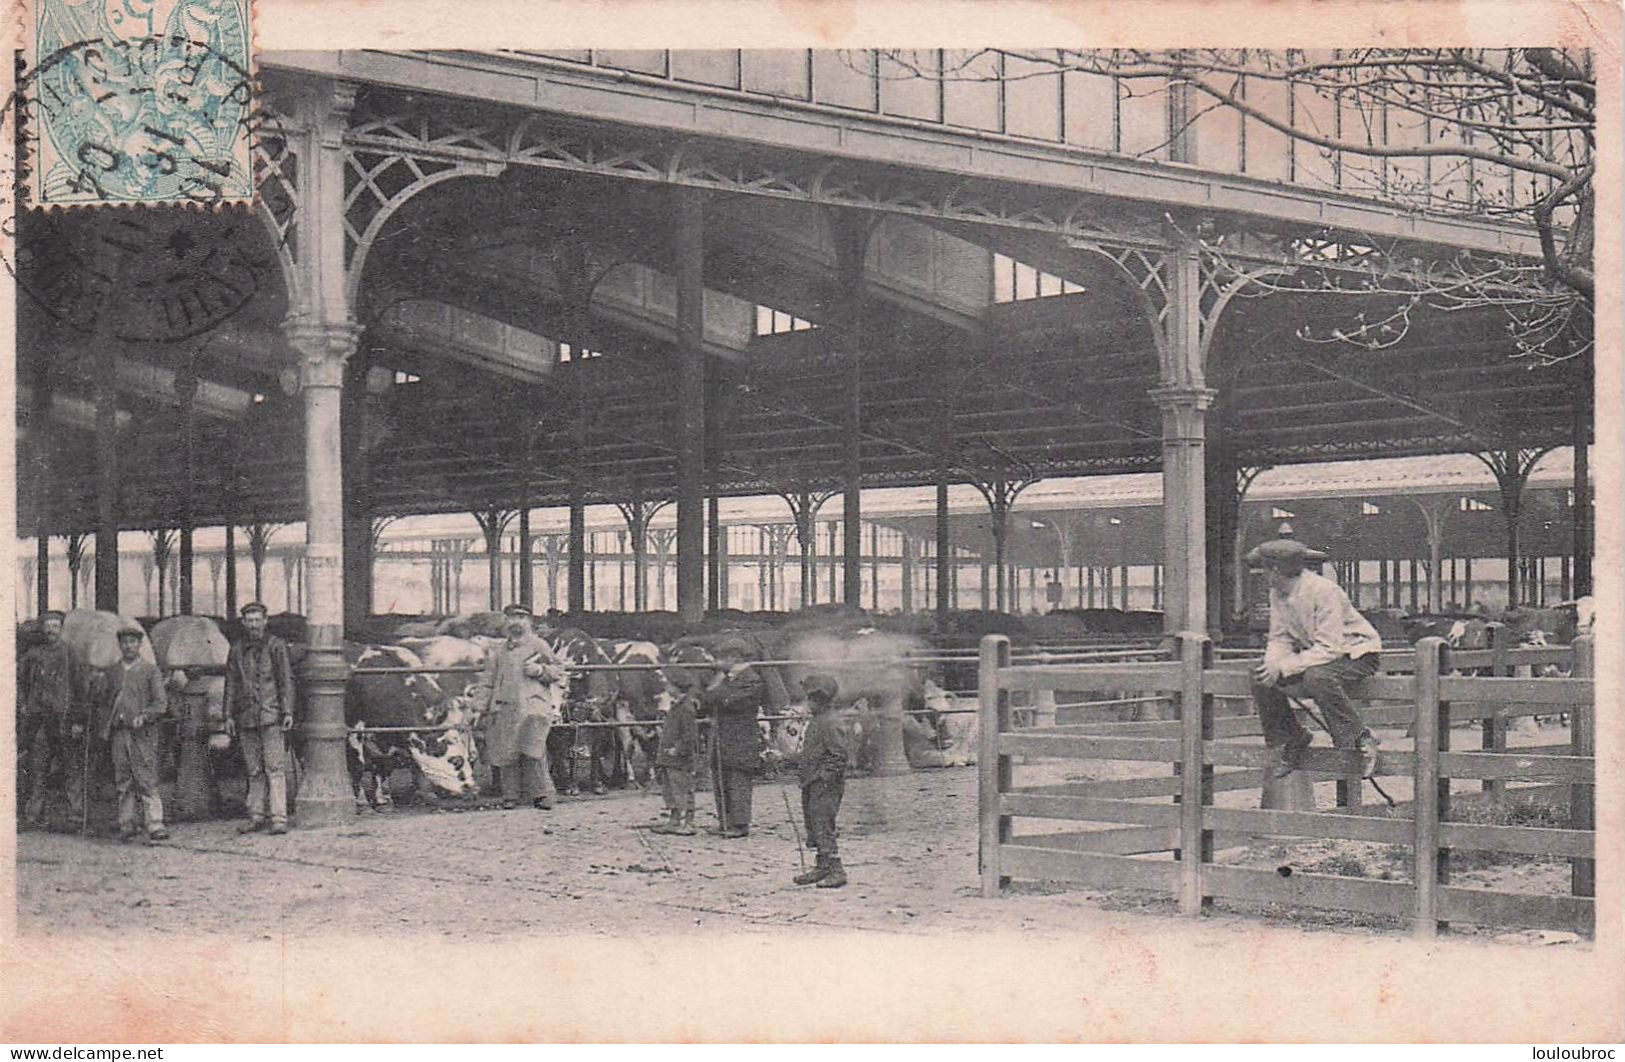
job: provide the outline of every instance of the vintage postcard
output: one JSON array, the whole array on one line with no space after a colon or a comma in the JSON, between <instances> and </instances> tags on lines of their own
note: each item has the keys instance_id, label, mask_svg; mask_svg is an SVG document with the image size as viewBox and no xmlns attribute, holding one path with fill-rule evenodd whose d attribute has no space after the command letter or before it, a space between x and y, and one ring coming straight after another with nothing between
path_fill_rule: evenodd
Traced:
<instances>
[{"instance_id":1,"label":"vintage postcard","mask_svg":"<svg viewBox=\"0 0 1625 1062\"><path fill-rule=\"evenodd\" d=\"M17 1044L321 1042L1618 1042L1625 1017L1621 911L1620 9L1617 3L582 3L481 0L25 0L9 9L13 62L0 141L7 465L13 647L0 678L16 709L0 762L7 905L0 940L0 1037Z\"/></svg>"}]
</instances>

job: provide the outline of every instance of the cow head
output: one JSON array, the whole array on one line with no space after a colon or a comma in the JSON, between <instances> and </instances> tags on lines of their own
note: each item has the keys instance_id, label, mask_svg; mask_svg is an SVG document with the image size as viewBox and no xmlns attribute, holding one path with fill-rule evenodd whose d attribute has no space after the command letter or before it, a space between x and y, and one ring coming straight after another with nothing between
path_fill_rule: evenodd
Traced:
<instances>
[{"instance_id":1,"label":"cow head","mask_svg":"<svg viewBox=\"0 0 1625 1062\"><path fill-rule=\"evenodd\" d=\"M451 730L411 735L409 747L414 763L428 781L439 791L458 796L476 795L479 788L475 780L473 745L466 730Z\"/></svg>"},{"instance_id":2,"label":"cow head","mask_svg":"<svg viewBox=\"0 0 1625 1062\"><path fill-rule=\"evenodd\" d=\"M602 670L572 670L583 665L603 665L612 662L597 641L584 632L574 628L563 628L546 639L569 671L568 687L569 692L562 711L567 722L597 721L613 718L616 695L616 680L613 672Z\"/></svg>"},{"instance_id":3,"label":"cow head","mask_svg":"<svg viewBox=\"0 0 1625 1062\"><path fill-rule=\"evenodd\" d=\"M385 742L395 749L405 748L415 766L437 791L459 796L478 793L473 771L474 758L466 727L469 714L457 698L448 698L435 674L424 673L352 676L361 723L434 727L451 726L455 729L422 731L406 734L404 742ZM369 646L362 648L354 661L357 667L422 667L425 661L405 646ZM383 752L362 746L363 756Z\"/></svg>"}]
</instances>

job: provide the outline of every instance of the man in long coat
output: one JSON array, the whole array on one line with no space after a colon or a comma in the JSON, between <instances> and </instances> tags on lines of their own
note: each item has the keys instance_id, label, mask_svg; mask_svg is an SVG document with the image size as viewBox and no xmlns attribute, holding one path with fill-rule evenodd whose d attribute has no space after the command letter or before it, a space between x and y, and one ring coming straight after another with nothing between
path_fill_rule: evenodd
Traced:
<instances>
[{"instance_id":1,"label":"man in long coat","mask_svg":"<svg viewBox=\"0 0 1625 1062\"><path fill-rule=\"evenodd\" d=\"M268 632L268 611L262 603L246 603L240 611L246 635L229 650L226 668L224 701L228 732L234 733L241 747L248 776L247 809L249 819L238 827L241 834L267 829L273 834L286 834L288 827L287 790L287 732L293 727L295 691L288 647L282 639Z\"/></svg>"},{"instance_id":2,"label":"man in long coat","mask_svg":"<svg viewBox=\"0 0 1625 1062\"><path fill-rule=\"evenodd\" d=\"M547 738L552 727L560 720L566 670L546 642L535 632L531 612L525 605L513 604L504 609L506 642L488 651L481 683L489 690L485 714L485 754L489 763L499 771L503 809L513 809L526 792L533 796L533 807L550 810L556 790L548 768Z\"/></svg>"},{"instance_id":3,"label":"man in long coat","mask_svg":"<svg viewBox=\"0 0 1625 1062\"><path fill-rule=\"evenodd\" d=\"M763 677L746 659L751 647L742 640L726 640L713 648L717 672L702 694L702 708L712 718L710 753L714 796L719 824L712 832L729 839L748 836L751 819L753 782L761 768L760 735L757 719L767 694Z\"/></svg>"}]
</instances>

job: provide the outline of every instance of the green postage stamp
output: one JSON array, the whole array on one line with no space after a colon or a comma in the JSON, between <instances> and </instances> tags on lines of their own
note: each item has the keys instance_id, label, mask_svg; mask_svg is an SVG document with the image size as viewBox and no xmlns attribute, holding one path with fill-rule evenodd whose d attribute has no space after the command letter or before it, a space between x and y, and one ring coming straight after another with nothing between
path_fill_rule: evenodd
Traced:
<instances>
[{"instance_id":1,"label":"green postage stamp","mask_svg":"<svg viewBox=\"0 0 1625 1062\"><path fill-rule=\"evenodd\" d=\"M28 61L19 85L30 205L37 207L112 204L218 203L251 199L253 190L251 151L254 105L250 0L34 0Z\"/></svg>"}]
</instances>

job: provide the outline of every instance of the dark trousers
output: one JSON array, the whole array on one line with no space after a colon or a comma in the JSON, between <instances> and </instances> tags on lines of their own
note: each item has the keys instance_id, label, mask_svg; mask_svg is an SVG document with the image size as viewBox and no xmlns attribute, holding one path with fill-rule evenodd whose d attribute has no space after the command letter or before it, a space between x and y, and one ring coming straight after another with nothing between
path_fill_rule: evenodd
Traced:
<instances>
[{"instance_id":1,"label":"dark trousers","mask_svg":"<svg viewBox=\"0 0 1625 1062\"><path fill-rule=\"evenodd\" d=\"M726 828L749 829L751 820L754 771L713 763L712 779L713 791L719 822Z\"/></svg>"},{"instance_id":2,"label":"dark trousers","mask_svg":"<svg viewBox=\"0 0 1625 1062\"><path fill-rule=\"evenodd\" d=\"M47 809L47 789L51 776L59 764L68 813L74 821L81 817L84 792L84 764L86 735L75 740L63 734L61 720L53 714L33 713L18 719L19 767L18 803L26 821L37 823L44 820Z\"/></svg>"},{"instance_id":3,"label":"dark trousers","mask_svg":"<svg viewBox=\"0 0 1625 1062\"><path fill-rule=\"evenodd\" d=\"M1364 721L1348 697L1347 688L1377 672L1379 664L1378 654L1372 653L1355 660L1341 657L1326 664L1313 667L1272 687L1253 683L1252 695L1260 717L1266 743L1270 746L1308 745L1312 737L1299 721L1288 697L1313 698L1337 748L1353 748L1365 730Z\"/></svg>"},{"instance_id":4,"label":"dark trousers","mask_svg":"<svg viewBox=\"0 0 1625 1062\"><path fill-rule=\"evenodd\" d=\"M656 768L656 772L659 778L665 807L670 812L678 812L691 817L694 810L694 774L692 768L686 767L668 766Z\"/></svg>"},{"instance_id":5,"label":"dark trousers","mask_svg":"<svg viewBox=\"0 0 1625 1062\"><path fill-rule=\"evenodd\" d=\"M801 790L804 821L808 844L816 850L821 858L830 859L838 856L836 820L844 794L844 778L818 779L803 785Z\"/></svg>"}]
</instances>

